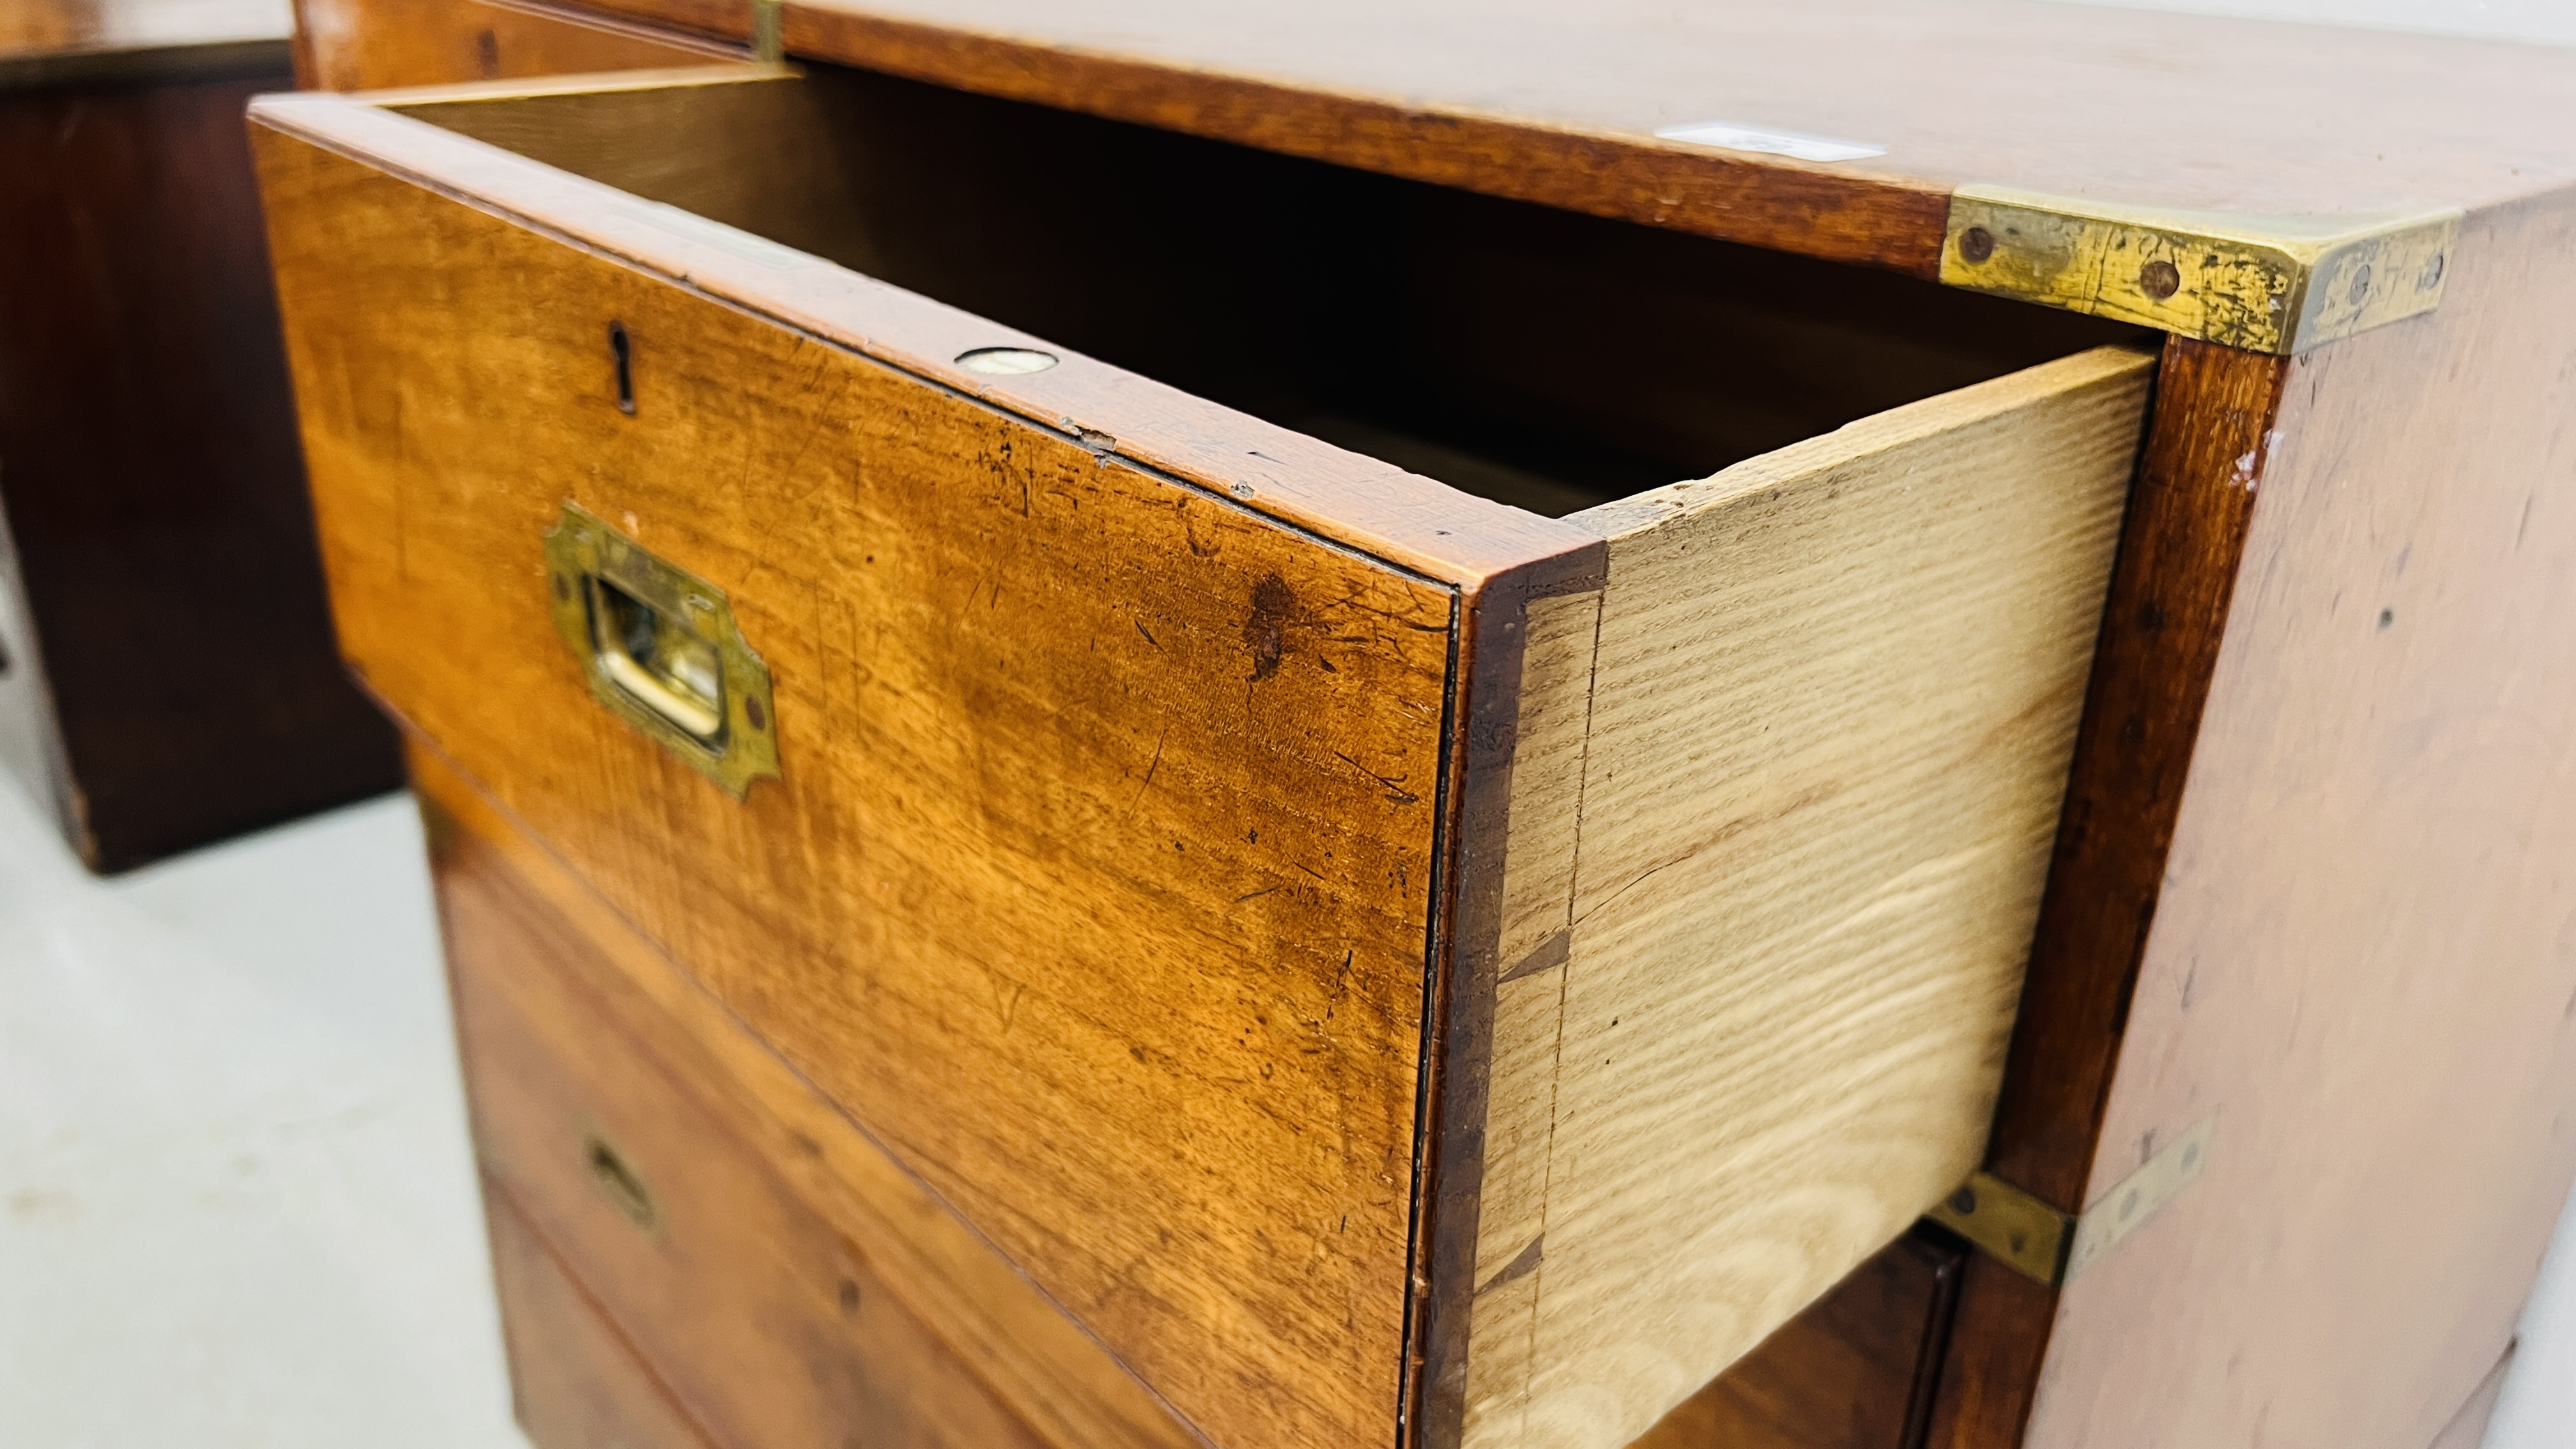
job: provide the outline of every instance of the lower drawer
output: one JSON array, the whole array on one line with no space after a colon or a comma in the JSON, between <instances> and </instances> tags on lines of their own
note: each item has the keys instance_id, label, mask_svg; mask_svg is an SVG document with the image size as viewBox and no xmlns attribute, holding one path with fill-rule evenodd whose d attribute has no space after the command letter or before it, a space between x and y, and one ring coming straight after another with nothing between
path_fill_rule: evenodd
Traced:
<instances>
[{"instance_id":1,"label":"lower drawer","mask_svg":"<svg viewBox=\"0 0 2576 1449\"><path fill-rule=\"evenodd\" d=\"M1924 1443L1965 1249L1940 1228L1924 1227L1888 1246L1807 1310L1658 1423L1631 1449L1917 1449Z\"/></svg>"},{"instance_id":2,"label":"lower drawer","mask_svg":"<svg viewBox=\"0 0 2576 1449\"><path fill-rule=\"evenodd\" d=\"M723 1449L863 1443L874 1449L1062 1449L1090 1445L1169 1449L1189 1440L1148 1395L1041 1300L993 1301L1025 1286L998 1261L1005 1294L961 1271L951 1284L924 1281L923 1255L990 1252L952 1223L941 1245L935 1203L876 1203L880 1213L913 1216L910 1243L812 1182L870 1145L827 1109L802 1122L750 1111L710 1032L740 1032L712 1011L692 1022L661 1008L634 973L653 964L604 912L578 914L577 890L525 850L460 778L416 759L432 831L439 899L477 1147L494 1206L493 1229L505 1284L538 1278L536 1242L642 1365L633 1375L586 1367L613 1358L552 1287L504 1296L525 1421L546 1449L590 1442L587 1428L549 1439L551 1425L601 1422L601 1414L555 1400L662 1393Z\"/></svg>"},{"instance_id":3,"label":"lower drawer","mask_svg":"<svg viewBox=\"0 0 2576 1449\"><path fill-rule=\"evenodd\" d=\"M709 1442L602 1312L597 1302L573 1279L524 1216L487 1180L484 1193L497 1287L505 1324L516 1417L539 1449L711 1449Z\"/></svg>"}]
</instances>

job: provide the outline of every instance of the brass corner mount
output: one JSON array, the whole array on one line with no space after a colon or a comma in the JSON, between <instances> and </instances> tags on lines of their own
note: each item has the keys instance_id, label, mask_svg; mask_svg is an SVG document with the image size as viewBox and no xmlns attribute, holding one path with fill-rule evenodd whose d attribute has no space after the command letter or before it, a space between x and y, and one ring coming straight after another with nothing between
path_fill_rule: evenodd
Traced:
<instances>
[{"instance_id":1,"label":"brass corner mount","mask_svg":"<svg viewBox=\"0 0 2576 1449\"><path fill-rule=\"evenodd\" d=\"M2263 215L2132 208L1990 186L1969 186L1951 198L1939 278L1947 285L2069 309L2251 351L2288 355L2434 309L2440 302L2462 213L2454 209L2405 211L2368 215Z\"/></svg>"},{"instance_id":2,"label":"brass corner mount","mask_svg":"<svg viewBox=\"0 0 2576 1449\"><path fill-rule=\"evenodd\" d=\"M2062 1287L2151 1219L2202 1175L2212 1150L2217 1118L2204 1119L2150 1158L2082 1214L2068 1214L2006 1180L1980 1170L1925 1216L1957 1233L1978 1249L2046 1287Z\"/></svg>"}]
</instances>

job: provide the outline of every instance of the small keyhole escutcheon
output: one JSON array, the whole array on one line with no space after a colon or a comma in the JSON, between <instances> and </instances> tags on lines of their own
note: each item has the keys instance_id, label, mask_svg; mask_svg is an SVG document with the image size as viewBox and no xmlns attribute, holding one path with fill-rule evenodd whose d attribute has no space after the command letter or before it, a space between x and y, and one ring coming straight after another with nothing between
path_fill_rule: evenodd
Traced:
<instances>
[{"instance_id":1,"label":"small keyhole escutcheon","mask_svg":"<svg viewBox=\"0 0 2576 1449\"><path fill-rule=\"evenodd\" d=\"M635 414L636 406L633 380L631 339L622 322L611 321L608 331L609 347L614 367L615 392L619 411L630 416Z\"/></svg>"}]
</instances>

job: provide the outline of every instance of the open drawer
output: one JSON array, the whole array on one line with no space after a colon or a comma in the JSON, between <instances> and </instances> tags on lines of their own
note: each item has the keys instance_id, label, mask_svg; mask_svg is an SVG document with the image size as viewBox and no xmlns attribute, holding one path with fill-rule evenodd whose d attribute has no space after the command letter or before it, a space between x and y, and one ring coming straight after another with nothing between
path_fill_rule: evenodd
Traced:
<instances>
[{"instance_id":1,"label":"open drawer","mask_svg":"<svg viewBox=\"0 0 2576 1449\"><path fill-rule=\"evenodd\" d=\"M341 646L367 683L1218 1444L1622 1445L1910 1224L1979 1161L2154 362L2116 327L1926 285L859 73L729 69L428 93L266 98L252 115Z\"/></svg>"}]
</instances>

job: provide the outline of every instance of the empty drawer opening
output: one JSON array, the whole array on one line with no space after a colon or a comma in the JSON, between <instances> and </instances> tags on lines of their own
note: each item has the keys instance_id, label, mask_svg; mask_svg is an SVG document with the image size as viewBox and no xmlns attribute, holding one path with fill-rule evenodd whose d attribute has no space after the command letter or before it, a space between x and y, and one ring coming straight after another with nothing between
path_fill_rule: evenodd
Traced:
<instances>
[{"instance_id":1,"label":"empty drawer opening","mask_svg":"<svg viewBox=\"0 0 2576 1449\"><path fill-rule=\"evenodd\" d=\"M1885 410L2139 333L2135 329L1876 272L1474 194L861 71L815 67L800 80L636 88L397 107L423 120L817 255L1227 405L1504 503L1555 516L1694 477Z\"/></svg>"}]
</instances>

